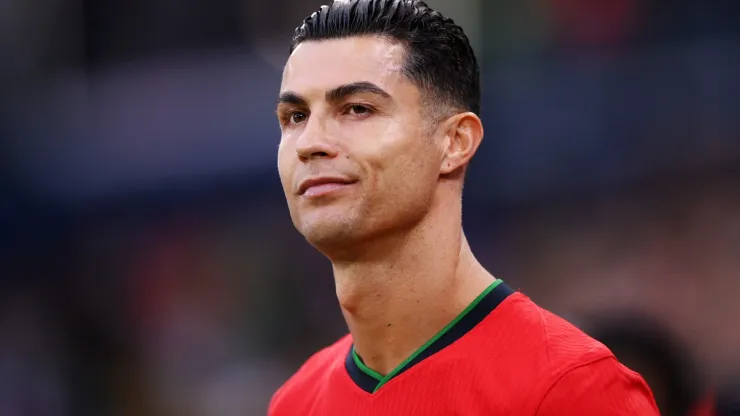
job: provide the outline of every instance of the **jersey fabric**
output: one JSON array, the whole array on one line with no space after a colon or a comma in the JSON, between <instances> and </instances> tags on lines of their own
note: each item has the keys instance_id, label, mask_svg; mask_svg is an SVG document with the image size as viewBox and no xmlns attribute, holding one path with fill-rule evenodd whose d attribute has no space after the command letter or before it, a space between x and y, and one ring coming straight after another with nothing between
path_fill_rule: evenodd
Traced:
<instances>
[{"instance_id":1,"label":"jersey fabric","mask_svg":"<svg viewBox=\"0 0 740 416\"><path fill-rule=\"evenodd\" d=\"M619 363L607 348L564 320L537 306L527 297L497 280L451 323L398 367L384 377L366 367L354 351L352 337L348 335L329 347L313 355L274 395L269 405L268 416L474 416L481 415L596 416L629 415L652 416L659 414L650 390L642 378Z\"/></svg>"}]
</instances>

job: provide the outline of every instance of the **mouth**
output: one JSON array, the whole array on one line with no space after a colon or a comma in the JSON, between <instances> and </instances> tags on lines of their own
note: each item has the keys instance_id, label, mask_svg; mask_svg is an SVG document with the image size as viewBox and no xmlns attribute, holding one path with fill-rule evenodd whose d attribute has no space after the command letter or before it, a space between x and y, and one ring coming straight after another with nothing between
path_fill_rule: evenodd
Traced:
<instances>
[{"instance_id":1,"label":"mouth","mask_svg":"<svg viewBox=\"0 0 740 416\"><path fill-rule=\"evenodd\" d=\"M321 177L304 180L298 188L298 195L306 197L316 197L328 194L348 187L357 182L358 181L347 178L337 177Z\"/></svg>"}]
</instances>

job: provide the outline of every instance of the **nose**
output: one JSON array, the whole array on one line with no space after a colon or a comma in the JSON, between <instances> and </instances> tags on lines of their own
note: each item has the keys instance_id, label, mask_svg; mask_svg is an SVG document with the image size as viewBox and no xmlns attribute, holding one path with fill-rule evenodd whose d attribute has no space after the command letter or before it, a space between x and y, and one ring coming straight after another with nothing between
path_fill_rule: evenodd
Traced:
<instances>
[{"instance_id":1,"label":"nose","mask_svg":"<svg viewBox=\"0 0 740 416\"><path fill-rule=\"evenodd\" d=\"M330 159L336 157L338 152L335 141L331 140L323 122L318 117L314 116L309 118L302 133L296 142L296 151L299 158L303 161L314 159L326 158Z\"/></svg>"}]
</instances>

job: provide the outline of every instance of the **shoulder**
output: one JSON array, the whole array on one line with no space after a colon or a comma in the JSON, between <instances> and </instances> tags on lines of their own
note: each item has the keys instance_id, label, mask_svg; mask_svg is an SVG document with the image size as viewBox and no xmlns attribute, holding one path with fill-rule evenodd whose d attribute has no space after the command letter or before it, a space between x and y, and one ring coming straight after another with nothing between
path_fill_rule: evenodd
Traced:
<instances>
[{"instance_id":1,"label":"shoulder","mask_svg":"<svg viewBox=\"0 0 740 416\"><path fill-rule=\"evenodd\" d=\"M461 362L471 362L475 369L492 384L500 385L502 380L506 380L505 386L501 387L512 397L525 394L521 399L530 403L534 402L533 397L541 397L554 382L572 369L614 356L605 346L565 320L540 307L521 292L515 292L507 297L471 334L457 351Z\"/></svg>"},{"instance_id":2,"label":"shoulder","mask_svg":"<svg viewBox=\"0 0 740 416\"><path fill-rule=\"evenodd\" d=\"M529 359L535 359L538 373L547 372L553 377L557 377L572 368L607 357L613 357L611 351L601 343L588 335L578 328L564 319L552 313L536 304L524 294L518 292L511 296L504 309L498 325L505 326L504 332L515 334L512 340L516 345L516 350L525 352Z\"/></svg>"},{"instance_id":3,"label":"shoulder","mask_svg":"<svg viewBox=\"0 0 740 416\"><path fill-rule=\"evenodd\" d=\"M333 373L334 370L343 368L345 357L353 340L350 335L346 335L335 343L315 353L275 392L270 401L268 414L273 414L276 410L286 406L292 407L296 405L296 401L313 397L312 391L321 386L323 379Z\"/></svg>"},{"instance_id":4,"label":"shoulder","mask_svg":"<svg viewBox=\"0 0 740 416\"><path fill-rule=\"evenodd\" d=\"M511 318L528 329L526 338L538 346L535 360L539 365L538 373L542 382L538 385L539 407L537 415L586 414L620 415L622 414L659 415L651 392L644 380L637 374L621 364L607 347L564 319L537 305L524 295L518 293L512 303Z\"/></svg>"},{"instance_id":5,"label":"shoulder","mask_svg":"<svg viewBox=\"0 0 740 416\"><path fill-rule=\"evenodd\" d=\"M536 414L542 416L568 414L597 414L606 416L613 415L633 414L644 416L658 416L659 412L652 393L644 380L636 373L630 370L621 364L613 357L607 357L596 361L586 363L568 370L549 387L541 400Z\"/></svg>"},{"instance_id":6,"label":"shoulder","mask_svg":"<svg viewBox=\"0 0 740 416\"><path fill-rule=\"evenodd\" d=\"M613 354L605 345L588 335L583 331L561 317L556 315L545 309L537 307L543 330L550 362L554 370L561 373L580 366L606 358L614 358Z\"/></svg>"}]
</instances>

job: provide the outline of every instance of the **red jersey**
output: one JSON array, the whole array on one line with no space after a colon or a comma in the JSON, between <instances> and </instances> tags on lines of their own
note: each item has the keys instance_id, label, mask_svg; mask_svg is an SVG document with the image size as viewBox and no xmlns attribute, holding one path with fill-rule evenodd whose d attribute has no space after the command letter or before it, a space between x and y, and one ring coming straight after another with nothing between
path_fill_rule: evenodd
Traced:
<instances>
[{"instance_id":1,"label":"red jersey","mask_svg":"<svg viewBox=\"0 0 740 416\"><path fill-rule=\"evenodd\" d=\"M273 396L268 411L268 416L425 416L482 415L597 416L628 415L655 416L659 414L651 392L642 378L619 363L607 348L564 320L539 307L524 295L497 280L456 319L391 373L383 377L366 367L353 348L353 340L349 335L311 357Z\"/></svg>"}]
</instances>

